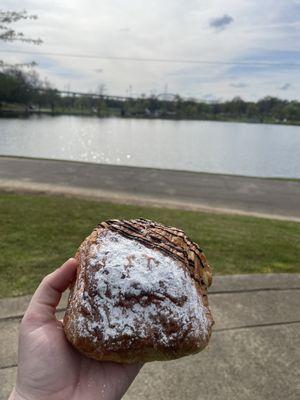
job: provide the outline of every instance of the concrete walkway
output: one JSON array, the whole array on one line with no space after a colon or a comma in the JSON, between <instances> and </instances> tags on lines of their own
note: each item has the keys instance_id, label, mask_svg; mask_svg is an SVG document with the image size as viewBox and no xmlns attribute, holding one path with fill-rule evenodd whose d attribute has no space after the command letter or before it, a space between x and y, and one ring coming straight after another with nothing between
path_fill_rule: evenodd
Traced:
<instances>
[{"instance_id":1,"label":"concrete walkway","mask_svg":"<svg viewBox=\"0 0 300 400\"><path fill-rule=\"evenodd\" d=\"M288 181L213 174L117 166L64 161L7 157L0 157L0 190L61 194L71 196L78 196L127 203L154 205L188 209L250 215L300 221L300 181Z\"/></svg>"},{"instance_id":2,"label":"concrete walkway","mask_svg":"<svg viewBox=\"0 0 300 400\"><path fill-rule=\"evenodd\" d=\"M129 400L183 400L247 400L299 400L300 393L300 274L262 274L215 277L209 298L212 311L216 322L210 344L206 350L196 355L169 362L156 362L145 365L124 399ZM17 357L17 335L19 322L31 296L0 300L0 400L6 400L15 380ZM66 302L64 298L60 305L60 315L62 315Z\"/></svg>"}]
</instances>

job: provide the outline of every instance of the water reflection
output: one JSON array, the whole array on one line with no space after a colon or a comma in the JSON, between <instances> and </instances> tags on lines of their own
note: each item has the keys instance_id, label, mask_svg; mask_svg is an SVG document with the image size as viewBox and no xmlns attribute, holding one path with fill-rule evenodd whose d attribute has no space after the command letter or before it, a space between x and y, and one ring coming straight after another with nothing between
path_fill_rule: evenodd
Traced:
<instances>
[{"instance_id":1,"label":"water reflection","mask_svg":"<svg viewBox=\"0 0 300 400\"><path fill-rule=\"evenodd\" d=\"M84 161L100 163L185 170L261 176L300 177L300 127L288 126L253 124L194 121L145 120L112 118L102 119L87 117L63 116L60 117L34 116L28 119L0 119L0 153L4 155L14 155Z\"/></svg>"}]
</instances>

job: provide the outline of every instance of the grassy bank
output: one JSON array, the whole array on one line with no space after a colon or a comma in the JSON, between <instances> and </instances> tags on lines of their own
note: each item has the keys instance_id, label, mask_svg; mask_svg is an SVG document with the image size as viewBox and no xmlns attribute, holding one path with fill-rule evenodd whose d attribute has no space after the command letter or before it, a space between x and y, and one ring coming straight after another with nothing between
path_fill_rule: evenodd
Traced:
<instances>
[{"instance_id":1,"label":"grassy bank","mask_svg":"<svg viewBox=\"0 0 300 400\"><path fill-rule=\"evenodd\" d=\"M11 105L5 105L0 108L0 117L15 117L15 118L33 115L46 115L59 116L63 115L80 116L90 116L102 118L103 117L121 117L121 109L106 108L98 112L89 109L67 108L57 107L53 110L49 108L30 110L24 105L13 104ZM231 122L242 123L261 124L284 125L291 125L298 126L300 125L300 121L280 120L276 118L268 117L254 119L240 116L210 115L210 114L199 117L194 117L186 115L179 116L161 115L159 117L149 116L143 113L137 114L130 114L130 113L121 118L152 119L175 120L209 121L218 122Z\"/></svg>"},{"instance_id":2,"label":"grassy bank","mask_svg":"<svg viewBox=\"0 0 300 400\"><path fill-rule=\"evenodd\" d=\"M132 218L141 217L153 219L168 225L178 226L185 230L192 239L198 242L212 265L216 274L283 272L300 272L300 224L296 223L228 215L221 215L204 213L113 204L69 198L25 195L5 194L1 193L0 198L0 297L14 296L33 292L42 277L73 255L78 246L98 222L111 218Z\"/></svg>"}]
</instances>

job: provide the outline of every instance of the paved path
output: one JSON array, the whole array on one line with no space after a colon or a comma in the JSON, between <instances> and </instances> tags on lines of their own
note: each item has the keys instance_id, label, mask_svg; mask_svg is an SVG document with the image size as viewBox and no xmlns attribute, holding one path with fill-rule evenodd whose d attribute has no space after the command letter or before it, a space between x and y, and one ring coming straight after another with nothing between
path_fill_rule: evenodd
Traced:
<instances>
[{"instance_id":1,"label":"paved path","mask_svg":"<svg viewBox=\"0 0 300 400\"><path fill-rule=\"evenodd\" d=\"M199 210L227 212L262 216L285 219L292 219L300 221L300 182L201 173L117 166L61 161L4 157L0 157L0 189L5 190L21 191L44 192L104 199L119 202L146 204L150 204Z\"/></svg>"},{"instance_id":2,"label":"paved path","mask_svg":"<svg viewBox=\"0 0 300 400\"><path fill-rule=\"evenodd\" d=\"M209 298L212 311L216 322L210 344L207 349L197 355L170 362L156 362L145 365L123 400L180 400L184 399L193 400L298 400L300 396L300 274L272 274L260 275L251 275L215 277ZM31 296L0 300L0 400L6 400L15 380L17 357L17 335L19 322ZM60 316L66 303L65 296L60 306Z\"/></svg>"}]
</instances>

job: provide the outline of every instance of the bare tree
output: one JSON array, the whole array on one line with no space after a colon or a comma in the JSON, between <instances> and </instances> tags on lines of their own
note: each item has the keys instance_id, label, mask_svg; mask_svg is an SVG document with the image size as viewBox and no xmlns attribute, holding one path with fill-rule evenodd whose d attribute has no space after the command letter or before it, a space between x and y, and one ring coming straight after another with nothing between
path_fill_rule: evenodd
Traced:
<instances>
[{"instance_id":1,"label":"bare tree","mask_svg":"<svg viewBox=\"0 0 300 400\"><path fill-rule=\"evenodd\" d=\"M24 33L17 31L11 27L11 24L15 23L22 20L36 20L38 17L35 15L28 14L27 10L17 11L6 11L0 10L0 40L9 42L18 41L35 44L38 45L42 43L42 41L40 38L36 39L25 37Z\"/></svg>"},{"instance_id":2,"label":"bare tree","mask_svg":"<svg viewBox=\"0 0 300 400\"><path fill-rule=\"evenodd\" d=\"M0 41L10 42L19 41L32 44L39 45L43 42L40 38L34 39L35 38L26 37L23 32L16 31L11 25L17 22L24 20L35 20L38 18L36 15L28 14L27 10L15 11L8 11L0 10ZM14 67L16 68L27 67L31 68L38 64L34 62L28 63L20 63L12 65L0 59L0 68L7 68Z\"/></svg>"}]
</instances>

